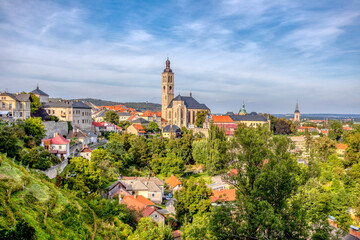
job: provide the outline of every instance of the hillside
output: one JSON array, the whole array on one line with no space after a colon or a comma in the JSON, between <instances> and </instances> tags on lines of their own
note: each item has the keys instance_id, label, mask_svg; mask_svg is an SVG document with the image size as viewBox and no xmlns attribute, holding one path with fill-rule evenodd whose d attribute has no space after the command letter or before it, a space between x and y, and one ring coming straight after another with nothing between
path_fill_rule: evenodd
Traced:
<instances>
[{"instance_id":1,"label":"hillside","mask_svg":"<svg viewBox=\"0 0 360 240\"><path fill-rule=\"evenodd\" d=\"M130 108L134 108L135 109L143 112L147 110L156 111L161 111L161 104L144 102L123 102L123 103L111 101L104 100L98 99L88 98L85 98L81 99L73 99L76 100L85 101L90 102L97 106L107 106L120 105L124 105Z\"/></svg>"},{"instance_id":2,"label":"hillside","mask_svg":"<svg viewBox=\"0 0 360 240\"><path fill-rule=\"evenodd\" d=\"M2 239L4 231L8 230L23 219L27 223L34 228L37 239L114 239L112 238L123 239L127 237L126 233L131 233L131 228L127 225L119 221L110 223L98 218L92 209L82 200L65 190L58 188L55 185L36 173L30 173L24 168L7 159L4 155L0 154L0 212L0 239Z\"/></svg>"}]
</instances>

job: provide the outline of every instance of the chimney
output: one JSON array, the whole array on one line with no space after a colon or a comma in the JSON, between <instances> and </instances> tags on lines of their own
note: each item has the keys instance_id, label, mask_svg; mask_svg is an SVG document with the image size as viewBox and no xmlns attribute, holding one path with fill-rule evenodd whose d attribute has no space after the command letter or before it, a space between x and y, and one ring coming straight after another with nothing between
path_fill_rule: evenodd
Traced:
<instances>
[{"instance_id":1,"label":"chimney","mask_svg":"<svg viewBox=\"0 0 360 240\"><path fill-rule=\"evenodd\" d=\"M135 200L137 196L137 195L135 193L134 198Z\"/></svg>"},{"instance_id":2,"label":"chimney","mask_svg":"<svg viewBox=\"0 0 360 240\"><path fill-rule=\"evenodd\" d=\"M350 234L358 238L360 238L360 232L359 228L352 225L350 227Z\"/></svg>"},{"instance_id":3,"label":"chimney","mask_svg":"<svg viewBox=\"0 0 360 240\"><path fill-rule=\"evenodd\" d=\"M54 137L55 137L59 134L57 133L58 132L54 133Z\"/></svg>"}]
</instances>

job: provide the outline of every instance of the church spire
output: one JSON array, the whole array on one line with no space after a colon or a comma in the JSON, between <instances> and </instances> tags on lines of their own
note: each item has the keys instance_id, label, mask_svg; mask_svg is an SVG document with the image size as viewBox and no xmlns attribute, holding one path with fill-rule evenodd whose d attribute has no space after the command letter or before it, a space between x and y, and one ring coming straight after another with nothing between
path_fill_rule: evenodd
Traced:
<instances>
[{"instance_id":1,"label":"church spire","mask_svg":"<svg viewBox=\"0 0 360 240\"><path fill-rule=\"evenodd\" d=\"M300 111L299 112L298 99L296 103L295 113L299 113Z\"/></svg>"},{"instance_id":2,"label":"church spire","mask_svg":"<svg viewBox=\"0 0 360 240\"><path fill-rule=\"evenodd\" d=\"M172 69L170 67L170 61L168 57L167 56L166 65L166 69L165 67L164 72L172 72Z\"/></svg>"}]
</instances>

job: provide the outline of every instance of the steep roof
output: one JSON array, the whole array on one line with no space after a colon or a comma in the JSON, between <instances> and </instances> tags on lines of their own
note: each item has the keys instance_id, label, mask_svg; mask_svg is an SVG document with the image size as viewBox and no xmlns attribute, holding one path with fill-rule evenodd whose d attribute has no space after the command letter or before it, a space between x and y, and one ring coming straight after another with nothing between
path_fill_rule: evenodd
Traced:
<instances>
[{"instance_id":1,"label":"steep roof","mask_svg":"<svg viewBox=\"0 0 360 240\"><path fill-rule=\"evenodd\" d=\"M236 199L236 193L235 189L226 189L222 190L213 190L213 196L211 196L211 201L212 203L218 201L226 201L224 202L231 201L235 201Z\"/></svg>"},{"instance_id":2,"label":"steep roof","mask_svg":"<svg viewBox=\"0 0 360 240\"><path fill-rule=\"evenodd\" d=\"M146 208L148 206L152 206L156 204L147 199L141 195L136 195L134 196L124 196L123 201L127 206L131 208L142 209Z\"/></svg>"},{"instance_id":3,"label":"steep roof","mask_svg":"<svg viewBox=\"0 0 360 240\"><path fill-rule=\"evenodd\" d=\"M142 215L144 216L142 217L147 217L151 215L155 210L156 212L156 209L152 207L148 206L143 210Z\"/></svg>"},{"instance_id":4,"label":"steep roof","mask_svg":"<svg viewBox=\"0 0 360 240\"><path fill-rule=\"evenodd\" d=\"M172 108L173 106L173 101L184 101L185 106L189 109L200 109L209 110L209 109L205 104L201 104L197 101L191 96L187 97L181 96L180 94L172 100L169 105L168 108Z\"/></svg>"},{"instance_id":5,"label":"steep roof","mask_svg":"<svg viewBox=\"0 0 360 240\"><path fill-rule=\"evenodd\" d=\"M138 133L146 133L145 129L141 126L143 125L137 124L133 124L132 126L136 129Z\"/></svg>"},{"instance_id":6,"label":"steep roof","mask_svg":"<svg viewBox=\"0 0 360 240\"><path fill-rule=\"evenodd\" d=\"M53 138L47 139L42 140L42 142L50 141L51 144L64 145L68 144L70 141L64 138L62 135L59 134Z\"/></svg>"},{"instance_id":7,"label":"steep roof","mask_svg":"<svg viewBox=\"0 0 360 240\"><path fill-rule=\"evenodd\" d=\"M138 118L138 119L133 120L130 122L135 123L142 124L146 124L150 123L150 122L142 118Z\"/></svg>"},{"instance_id":8,"label":"steep roof","mask_svg":"<svg viewBox=\"0 0 360 240\"><path fill-rule=\"evenodd\" d=\"M85 145L81 152L92 152L92 150L87 146L89 145Z\"/></svg>"},{"instance_id":9,"label":"steep roof","mask_svg":"<svg viewBox=\"0 0 360 240\"><path fill-rule=\"evenodd\" d=\"M42 90L41 91L37 85L37 88L34 90L30 92L36 95L46 96L50 96L44 92Z\"/></svg>"},{"instance_id":10,"label":"steep roof","mask_svg":"<svg viewBox=\"0 0 360 240\"><path fill-rule=\"evenodd\" d=\"M177 186L177 185L181 185L181 181L176 177L174 176L172 176L165 181L165 182L170 185L171 188L173 188Z\"/></svg>"},{"instance_id":11,"label":"steep roof","mask_svg":"<svg viewBox=\"0 0 360 240\"><path fill-rule=\"evenodd\" d=\"M0 93L1 96L8 96L15 100L15 101L19 101L22 102L30 100L30 94L18 94L10 93L4 92L6 93Z\"/></svg>"},{"instance_id":12,"label":"steep roof","mask_svg":"<svg viewBox=\"0 0 360 240\"><path fill-rule=\"evenodd\" d=\"M234 122L232 118L228 115L212 115L213 122L216 123L232 123Z\"/></svg>"},{"instance_id":13,"label":"steep roof","mask_svg":"<svg viewBox=\"0 0 360 240\"><path fill-rule=\"evenodd\" d=\"M178 132L182 130L176 125L168 125L164 127L162 131L165 132L171 132L169 131Z\"/></svg>"},{"instance_id":14,"label":"steep roof","mask_svg":"<svg viewBox=\"0 0 360 240\"><path fill-rule=\"evenodd\" d=\"M148 188L145 184L140 181L136 180L127 180L121 179L123 180L120 180L123 185L125 185L127 190L134 191L144 191L148 190Z\"/></svg>"},{"instance_id":15,"label":"steep roof","mask_svg":"<svg viewBox=\"0 0 360 240\"><path fill-rule=\"evenodd\" d=\"M262 115L254 114L256 113L250 113L252 114L242 115L230 115L229 117L234 121L256 121L267 122L266 118Z\"/></svg>"}]
</instances>

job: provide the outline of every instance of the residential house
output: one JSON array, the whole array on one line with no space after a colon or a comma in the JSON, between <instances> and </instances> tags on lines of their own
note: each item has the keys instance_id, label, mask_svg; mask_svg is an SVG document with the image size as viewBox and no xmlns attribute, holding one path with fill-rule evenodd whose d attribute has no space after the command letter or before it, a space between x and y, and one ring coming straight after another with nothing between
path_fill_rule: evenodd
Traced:
<instances>
[{"instance_id":1,"label":"residential house","mask_svg":"<svg viewBox=\"0 0 360 240\"><path fill-rule=\"evenodd\" d=\"M120 203L122 204L126 204L128 208L131 208L137 210L142 210L149 206L155 206L155 203L154 203L148 199L141 195L134 195L132 196L124 196Z\"/></svg>"},{"instance_id":2,"label":"residential house","mask_svg":"<svg viewBox=\"0 0 360 240\"><path fill-rule=\"evenodd\" d=\"M213 195L212 194L211 199L212 205L217 205L217 203L222 202L231 202L236 200L236 190L234 189L226 189L220 190L214 190L212 191Z\"/></svg>"},{"instance_id":3,"label":"residential house","mask_svg":"<svg viewBox=\"0 0 360 240\"><path fill-rule=\"evenodd\" d=\"M42 103L46 103L49 102L49 95L44 92L41 90L40 90L38 85L37 84L37 88L34 90L30 92L32 93L37 97L38 97L40 102Z\"/></svg>"},{"instance_id":4,"label":"residential house","mask_svg":"<svg viewBox=\"0 0 360 240\"><path fill-rule=\"evenodd\" d=\"M297 131L301 133L305 133L307 131L312 134L313 132L317 133L321 132L319 130L313 127L297 127Z\"/></svg>"},{"instance_id":5,"label":"residential house","mask_svg":"<svg viewBox=\"0 0 360 240\"><path fill-rule=\"evenodd\" d=\"M162 130L162 136L165 138L170 138L172 137L177 138L181 137L182 133L181 129L178 126L174 125L169 125L165 126Z\"/></svg>"},{"instance_id":6,"label":"residential house","mask_svg":"<svg viewBox=\"0 0 360 240\"><path fill-rule=\"evenodd\" d=\"M105 116L106 110L100 110L92 114L92 119L96 122L104 122L104 118Z\"/></svg>"},{"instance_id":7,"label":"residential house","mask_svg":"<svg viewBox=\"0 0 360 240\"><path fill-rule=\"evenodd\" d=\"M346 148L347 150L348 146L347 144L339 143L340 144L336 144L336 152L339 157L344 157L346 153Z\"/></svg>"},{"instance_id":8,"label":"residential house","mask_svg":"<svg viewBox=\"0 0 360 240\"><path fill-rule=\"evenodd\" d=\"M91 130L92 124L91 126L92 121L91 114L91 107L82 102L78 101L63 101L61 100L59 101L43 103L42 107L46 110L49 115L57 116L60 120L65 121L70 121L74 129L78 129Z\"/></svg>"},{"instance_id":9,"label":"residential house","mask_svg":"<svg viewBox=\"0 0 360 240\"><path fill-rule=\"evenodd\" d=\"M142 115L139 115L139 118L142 118L150 122L156 122L158 126L161 126L162 122L161 113L161 111L157 112L153 112L149 110L145 111Z\"/></svg>"},{"instance_id":10,"label":"residential house","mask_svg":"<svg viewBox=\"0 0 360 240\"><path fill-rule=\"evenodd\" d=\"M139 117L140 118L133 119L135 120L129 121L133 124L139 124L143 126L147 126L146 127L148 126L150 122L144 119Z\"/></svg>"},{"instance_id":11,"label":"residential house","mask_svg":"<svg viewBox=\"0 0 360 240\"><path fill-rule=\"evenodd\" d=\"M133 195L141 195L147 198L156 203L157 203L161 204L163 199L164 191L164 182L158 178L156 177L124 177L119 181L125 186L127 191Z\"/></svg>"},{"instance_id":12,"label":"residential house","mask_svg":"<svg viewBox=\"0 0 360 240\"><path fill-rule=\"evenodd\" d=\"M70 141L64 138L62 135L56 134L57 135L53 138L47 139L42 140L41 146L43 146L46 150L63 160L64 159L68 158L70 155Z\"/></svg>"},{"instance_id":13,"label":"residential house","mask_svg":"<svg viewBox=\"0 0 360 240\"><path fill-rule=\"evenodd\" d=\"M24 120L30 117L31 112L30 101L30 94L24 94L14 93L16 94L5 92L1 92L0 95L0 104L1 118L4 120Z\"/></svg>"},{"instance_id":14,"label":"residential house","mask_svg":"<svg viewBox=\"0 0 360 240\"><path fill-rule=\"evenodd\" d=\"M267 120L263 115L260 115L255 112L251 112L250 114L240 115L229 115L236 125L236 126L239 124L243 124L247 126L247 127L251 127L264 126L264 125L268 124L269 128L270 128L270 121L269 117Z\"/></svg>"},{"instance_id":15,"label":"residential house","mask_svg":"<svg viewBox=\"0 0 360 240\"><path fill-rule=\"evenodd\" d=\"M180 189L181 187L181 182L176 176L172 176L166 180L165 183L169 185L172 191L174 192Z\"/></svg>"},{"instance_id":16,"label":"residential house","mask_svg":"<svg viewBox=\"0 0 360 240\"><path fill-rule=\"evenodd\" d=\"M120 112L118 113L119 117L119 121L127 121L132 114L128 112Z\"/></svg>"},{"instance_id":17,"label":"residential house","mask_svg":"<svg viewBox=\"0 0 360 240\"><path fill-rule=\"evenodd\" d=\"M88 146L89 145L85 145L81 151L80 152L80 156L81 156L89 160L91 159L92 151Z\"/></svg>"},{"instance_id":18,"label":"residential house","mask_svg":"<svg viewBox=\"0 0 360 240\"><path fill-rule=\"evenodd\" d=\"M142 210L142 215L144 218L149 217L151 217L153 221L158 222L156 223L163 225L161 226L165 226L165 219L166 219L164 215L163 214L159 212L158 208L149 206L146 207L146 208Z\"/></svg>"},{"instance_id":19,"label":"residential house","mask_svg":"<svg viewBox=\"0 0 360 240\"><path fill-rule=\"evenodd\" d=\"M128 133L140 136L145 136L146 134L146 130L144 129L142 125L138 124L133 124L129 126L125 131L127 133Z\"/></svg>"},{"instance_id":20,"label":"residential house","mask_svg":"<svg viewBox=\"0 0 360 240\"><path fill-rule=\"evenodd\" d=\"M107 122L92 122L93 130L93 131L98 133L105 132L115 132L120 133L122 130L122 128L114 124Z\"/></svg>"},{"instance_id":21,"label":"residential house","mask_svg":"<svg viewBox=\"0 0 360 240\"><path fill-rule=\"evenodd\" d=\"M174 240L181 240L181 234L182 234L180 230L177 230L173 231L172 235L173 233L173 236Z\"/></svg>"},{"instance_id":22,"label":"residential house","mask_svg":"<svg viewBox=\"0 0 360 240\"><path fill-rule=\"evenodd\" d=\"M226 135L231 136L233 136L236 128L236 125L233 119L228 115L212 115L212 120L214 125L219 128L224 128L226 132Z\"/></svg>"}]
</instances>

